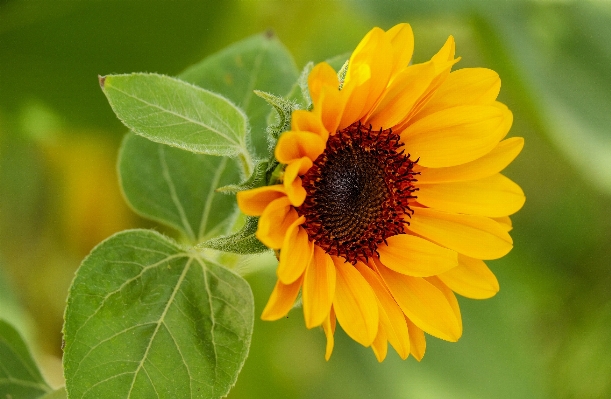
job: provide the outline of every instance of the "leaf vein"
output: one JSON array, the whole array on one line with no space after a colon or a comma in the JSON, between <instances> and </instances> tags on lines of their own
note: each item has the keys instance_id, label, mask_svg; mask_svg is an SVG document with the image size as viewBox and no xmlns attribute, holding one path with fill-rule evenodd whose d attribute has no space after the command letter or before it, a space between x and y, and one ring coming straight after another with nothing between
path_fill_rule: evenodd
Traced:
<instances>
[{"instance_id":1,"label":"leaf vein","mask_svg":"<svg viewBox=\"0 0 611 399\"><path fill-rule=\"evenodd\" d=\"M144 354L143 358L138 367L134 373L134 377L130 386L130 389L128 393L128 397L130 397L132 391L136 380L137 375L139 371L143 366L145 360L147 360L148 354L158 331L160 327L163 323L168 310L172 304L176 295L181 285L184 280L187 273L194 258L189 258L185 265L183 272L182 272L170 297L165 308L156 324L157 324L155 330L152 334Z\"/></svg>"},{"instance_id":2,"label":"leaf vein","mask_svg":"<svg viewBox=\"0 0 611 399\"><path fill-rule=\"evenodd\" d=\"M114 86L111 88L123 94L128 97L141 102L151 107L156 108L163 112L171 114L179 118L181 118L196 125L201 126L205 129L214 133L222 137L228 141L232 143L241 148L241 143L237 141L225 134L219 130L200 121L195 120L188 117L172 110L164 108L156 104L147 101L141 98L137 97ZM212 112L210 113L220 120L222 125L227 128L226 122L221 119L219 115ZM211 110L204 104L199 104L206 108L209 111ZM228 130L232 130L230 127Z\"/></svg>"},{"instance_id":3,"label":"leaf vein","mask_svg":"<svg viewBox=\"0 0 611 399\"><path fill-rule=\"evenodd\" d=\"M223 173L227 165L228 160L227 158L223 158L218 167L211 182L210 181L210 186L203 211L202 212L202 217L200 223L198 235L198 239L201 240L206 230L207 224L212 203L216 194L215 190L218 186Z\"/></svg>"},{"instance_id":4,"label":"leaf vein","mask_svg":"<svg viewBox=\"0 0 611 399\"><path fill-rule=\"evenodd\" d=\"M188 235L191 240L195 240L195 236L191 226L188 220L183 206L178 197L174 183L169 171L165 154L165 148L163 145L159 145L158 148L159 159L162 169L162 174L168 186L170 192L171 198L179 214L182 223L185 229L185 233Z\"/></svg>"}]
</instances>

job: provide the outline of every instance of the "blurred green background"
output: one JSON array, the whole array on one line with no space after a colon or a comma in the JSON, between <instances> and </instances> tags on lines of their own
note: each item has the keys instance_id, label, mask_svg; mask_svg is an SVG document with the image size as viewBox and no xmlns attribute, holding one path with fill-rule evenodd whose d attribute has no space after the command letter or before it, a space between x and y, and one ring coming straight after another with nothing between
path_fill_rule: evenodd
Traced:
<instances>
[{"instance_id":1,"label":"blurred green background","mask_svg":"<svg viewBox=\"0 0 611 399\"><path fill-rule=\"evenodd\" d=\"M245 0L203 1L84 1L0 0L0 317L10 320L27 336L53 385L61 384L61 321L68 287L78 265L94 245L116 231L132 227L163 229L134 215L121 198L115 168L118 145L126 129L116 119L99 88L96 75L142 71L176 75L190 65L236 41L271 27L294 55L297 67L350 51L373 25L387 29L399 22L411 22L416 39L415 62L425 61L439 49L449 34L455 35L459 67L484 66L498 71L503 81L500 99L513 110L515 121L510 135L526 137L525 150L505 172L525 190L528 202L514 218L515 249L502 260L488 262L501 284L501 292L489 301L460 300L465 332L459 343L447 343L428 336L427 354L420 364L412 358L402 362L391 348L387 360L379 365L370 349L359 346L338 330L335 351L329 363L324 361L324 333L306 330L299 310L275 323L256 321L251 352L230 398L610 398L611 390L611 204L611 3L600 1L473 1L433 2L424 0L302 1ZM272 265L247 276L255 293L257 319L275 282Z\"/></svg>"}]
</instances>

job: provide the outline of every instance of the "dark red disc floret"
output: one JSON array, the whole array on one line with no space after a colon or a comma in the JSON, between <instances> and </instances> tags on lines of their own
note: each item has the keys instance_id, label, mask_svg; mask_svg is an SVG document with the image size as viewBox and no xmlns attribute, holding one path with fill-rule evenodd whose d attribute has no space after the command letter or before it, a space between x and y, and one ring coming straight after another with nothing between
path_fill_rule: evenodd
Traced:
<instances>
[{"instance_id":1,"label":"dark red disc floret","mask_svg":"<svg viewBox=\"0 0 611 399\"><path fill-rule=\"evenodd\" d=\"M389 129L374 130L357 122L329 137L325 151L314 161L313 165L301 178L307 194L306 200L296 211L307 219L302 226L307 231L309 238L331 255L342 257L353 264L358 260L366 262L371 257L378 256L377 247L389 237L404 233L405 216L411 217L413 211L408 204L416 198L414 192L418 190L414 185L417 173L412 170L417 160L412 161L409 154L405 154L400 137Z\"/></svg>"}]
</instances>

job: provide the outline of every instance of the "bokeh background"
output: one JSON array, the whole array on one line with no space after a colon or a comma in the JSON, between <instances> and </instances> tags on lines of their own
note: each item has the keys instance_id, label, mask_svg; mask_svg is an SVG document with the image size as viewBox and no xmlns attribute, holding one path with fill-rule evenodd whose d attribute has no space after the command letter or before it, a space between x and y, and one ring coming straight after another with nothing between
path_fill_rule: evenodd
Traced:
<instances>
[{"instance_id":1,"label":"bokeh background","mask_svg":"<svg viewBox=\"0 0 611 399\"><path fill-rule=\"evenodd\" d=\"M335 351L329 363L324 361L324 333L306 330L299 310L275 323L256 321L251 352L229 398L611 398L611 70L611 3L604 1L435 1L380 0L360 1L300 0L148 1L0 0L0 316L15 324L26 335L52 384L61 385L61 328L67 290L77 266L95 244L117 231L137 226L173 233L139 218L125 206L118 186L115 165L118 146L126 130L116 119L99 88L96 75L144 71L176 75L190 65L240 39L271 28L294 55L297 67L350 51L373 25L387 29L399 22L411 22L416 39L415 62L427 61L452 33L462 60L455 68L481 66L497 70L503 81L500 99L513 110L515 122L510 134L526 138L525 150L505 172L525 190L528 201L514 219L514 250L502 260L488 262L502 284L498 296L484 302L460 298L465 330L458 344L427 337L427 354L420 364L412 358L402 362L391 348L387 360L379 365L370 349L361 347L338 330ZM249 276L259 315L274 284L274 267L257 267Z\"/></svg>"}]
</instances>

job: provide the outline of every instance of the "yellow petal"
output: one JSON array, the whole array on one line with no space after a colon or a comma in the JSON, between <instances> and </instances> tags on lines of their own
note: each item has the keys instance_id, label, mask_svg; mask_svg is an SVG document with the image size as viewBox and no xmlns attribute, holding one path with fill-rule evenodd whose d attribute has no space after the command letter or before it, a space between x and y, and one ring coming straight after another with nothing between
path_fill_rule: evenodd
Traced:
<instances>
[{"instance_id":1,"label":"yellow petal","mask_svg":"<svg viewBox=\"0 0 611 399\"><path fill-rule=\"evenodd\" d=\"M288 131L281 135L276 146L275 153L275 157L280 163L287 164L302 158L306 157L313 161L325 150L325 143L321 137L317 134L305 131Z\"/></svg>"},{"instance_id":2,"label":"yellow petal","mask_svg":"<svg viewBox=\"0 0 611 399\"><path fill-rule=\"evenodd\" d=\"M336 290L333 305L338 320L347 335L364 346L369 347L377 334L379 320L378 307L375 295L373 291L366 281L356 269L349 263L345 263L344 259L333 257L336 270Z\"/></svg>"},{"instance_id":3,"label":"yellow petal","mask_svg":"<svg viewBox=\"0 0 611 399\"><path fill-rule=\"evenodd\" d=\"M448 212L470 214L492 217L499 217L513 214L523 206L525 199L522 189L515 183L501 174L496 174L482 179L470 181L430 184L418 184L419 190L417 194L418 202L428 207Z\"/></svg>"},{"instance_id":4,"label":"yellow petal","mask_svg":"<svg viewBox=\"0 0 611 399\"><path fill-rule=\"evenodd\" d=\"M359 115L364 115L368 110L363 110L367 97L367 91L370 84L371 76L371 69L369 65L363 64L357 68L353 67L351 71L351 79L347 82L345 81L340 94L345 105L339 125L338 130L344 129L360 119Z\"/></svg>"},{"instance_id":5,"label":"yellow petal","mask_svg":"<svg viewBox=\"0 0 611 399\"><path fill-rule=\"evenodd\" d=\"M302 181L299 175L303 175L313 164L309 157L304 157L290 163L285 169L283 177L283 183L285 190L287 196L293 206L298 207L302 205L305 200L307 194L302 185Z\"/></svg>"},{"instance_id":6,"label":"yellow petal","mask_svg":"<svg viewBox=\"0 0 611 399\"><path fill-rule=\"evenodd\" d=\"M496 99L500 90L501 82L497 73L489 69L483 68L464 68L450 73L431 98L429 102L422 108L414 118L416 120L431 114L445 109L463 105L491 105Z\"/></svg>"},{"instance_id":7,"label":"yellow petal","mask_svg":"<svg viewBox=\"0 0 611 399\"><path fill-rule=\"evenodd\" d=\"M318 115L310 111L302 110L294 110L291 116L291 125L292 131L310 132L316 134L326 143L329 133L324 127Z\"/></svg>"},{"instance_id":8,"label":"yellow petal","mask_svg":"<svg viewBox=\"0 0 611 399\"><path fill-rule=\"evenodd\" d=\"M399 124L404 121L414 105L420 98L429 86L435 76L435 67L433 63L426 63L413 65L398 73L384 93L382 98L371 115L367 117L365 124L371 124L376 131L379 127L387 128L391 128Z\"/></svg>"},{"instance_id":9,"label":"yellow petal","mask_svg":"<svg viewBox=\"0 0 611 399\"><path fill-rule=\"evenodd\" d=\"M486 299L495 295L499 290L499 283L495 276L482 260L471 258L459 254L459 266L438 276L447 286L455 292L465 297L476 299Z\"/></svg>"},{"instance_id":10,"label":"yellow petal","mask_svg":"<svg viewBox=\"0 0 611 399\"><path fill-rule=\"evenodd\" d=\"M389 40L392 47L393 61L393 66L391 72L391 77L395 76L396 73L407 67L412 57L414 48L414 38L412 29L410 25L405 23L401 23L393 27L386 32L385 35Z\"/></svg>"},{"instance_id":11,"label":"yellow petal","mask_svg":"<svg viewBox=\"0 0 611 399\"><path fill-rule=\"evenodd\" d=\"M490 152L483 156L473 161L460 165L448 167L436 168L425 168L418 165L413 169L421 173L418 177L419 184L438 183L475 180L490 176L499 172L512 162L522 149L524 144L524 139L520 137L514 137L502 141Z\"/></svg>"},{"instance_id":12,"label":"yellow petal","mask_svg":"<svg viewBox=\"0 0 611 399\"><path fill-rule=\"evenodd\" d=\"M425 353L426 347L426 342L424 332L419 328L410 320L406 317L406 322L408 327L410 340L410 352L414 357L417 361L421 361Z\"/></svg>"},{"instance_id":13,"label":"yellow petal","mask_svg":"<svg viewBox=\"0 0 611 399\"><path fill-rule=\"evenodd\" d=\"M407 317L423 330L432 335L448 341L455 342L460 338L461 332L460 324L449 302L442 292L423 278L407 276L393 271L387 268L380 263L376 262L377 269L398 304Z\"/></svg>"},{"instance_id":14,"label":"yellow petal","mask_svg":"<svg viewBox=\"0 0 611 399\"><path fill-rule=\"evenodd\" d=\"M437 168L458 165L472 161L484 155L492 150L504 136L508 130L506 126L510 113L490 104L489 106L461 106L448 109L432 114L409 125L401 134L401 138L405 145L406 151L412 154L416 158L420 158L419 164L425 167Z\"/></svg>"},{"instance_id":15,"label":"yellow petal","mask_svg":"<svg viewBox=\"0 0 611 399\"><path fill-rule=\"evenodd\" d=\"M382 244L378 246L380 261L387 267L397 272L408 275L420 277L436 275L457 266L457 252L441 247L422 238L407 234L400 234L387 238L388 245Z\"/></svg>"},{"instance_id":16,"label":"yellow petal","mask_svg":"<svg viewBox=\"0 0 611 399\"><path fill-rule=\"evenodd\" d=\"M436 55L432 57L430 62L435 66L435 76L430 83L429 86L421 97L417 102L405 119L406 123L411 123L411 119L427 104L434 95L437 90L449 76L452 66L460 60L460 58L454 59L455 51L455 45L453 37L451 35ZM397 129L397 131L402 131L406 125L405 123Z\"/></svg>"},{"instance_id":17,"label":"yellow petal","mask_svg":"<svg viewBox=\"0 0 611 399\"><path fill-rule=\"evenodd\" d=\"M380 276L364 264L358 261L356 267L369 284L375 293L379 307L380 326L384 328L386 337L402 359L406 359L409 355L410 351L410 344L409 335L404 315L402 311L384 284Z\"/></svg>"},{"instance_id":18,"label":"yellow petal","mask_svg":"<svg viewBox=\"0 0 611 399\"><path fill-rule=\"evenodd\" d=\"M286 196L285 190L282 185L273 185L271 186L266 186L239 192L236 195L239 208L247 215L252 216L260 216L268 205L275 200Z\"/></svg>"},{"instance_id":19,"label":"yellow petal","mask_svg":"<svg viewBox=\"0 0 611 399\"><path fill-rule=\"evenodd\" d=\"M294 304L298 294L302 282L301 278L288 285L283 284L282 282L278 280L270 297L267 304L264 309L261 317L263 320L272 321L277 320L285 316L290 311Z\"/></svg>"},{"instance_id":20,"label":"yellow petal","mask_svg":"<svg viewBox=\"0 0 611 399\"><path fill-rule=\"evenodd\" d=\"M454 294L451 289L446 286L438 277L432 276L434 277L427 277L426 280L430 283L434 285L437 289L441 291L446 298L451 307L453 311L455 316L459 323L460 333L462 336L463 327L461 315L459 305L457 300Z\"/></svg>"},{"instance_id":21,"label":"yellow petal","mask_svg":"<svg viewBox=\"0 0 611 399\"><path fill-rule=\"evenodd\" d=\"M381 321L378 328L378 332L371 346L375 356L379 362L383 362L387 354L388 347L386 334L382 326Z\"/></svg>"},{"instance_id":22,"label":"yellow petal","mask_svg":"<svg viewBox=\"0 0 611 399\"><path fill-rule=\"evenodd\" d=\"M313 256L306 270L304 280L302 294L305 322L307 328L312 328L321 324L328 317L335 293L336 281L336 273L334 264L330 256L322 249L318 246L314 244L314 249Z\"/></svg>"},{"instance_id":23,"label":"yellow petal","mask_svg":"<svg viewBox=\"0 0 611 399\"><path fill-rule=\"evenodd\" d=\"M332 353L334 346L334 335L336 324L336 319L335 312L332 306L330 313L322 324L324 332L326 336L326 341L327 339L326 345L325 360L328 361Z\"/></svg>"},{"instance_id":24,"label":"yellow petal","mask_svg":"<svg viewBox=\"0 0 611 399\"><path fill-rule=\"evenodd\" d=\"M301 276L312 259L313 245L309 240L307 232L299 226L305 222L305 217L301 216L290 225L286 232L280 254L278 267L276 272L279 280L285 284L289 284L295 281Z\"/></svg>"},{"instance_id":25,"label":"yellow petal","mask_svg":"<svg viewBox=\"0 0 611 399\"><path fill-rule=\"evenodd\" d=\"M323 62L315 66L308 77L308 83L313 104L313 108L312 112L319 117L326 131L333 133L337 130L338 125L343 113L346 97L340 94L339 87L339 81L336 73L331 66Z\"/></svg>"},{"instance_id":26,"label":"yellow petal","mask_svg":"<svg viewBox=\"0 0 611 399\"><path fill-rule=\"evenodd\" d=\"M322 105L320 100L323 92L323 88L330 87L339 88L339 82L336 71L329 65L325 61L314 66L308 77L308 85L312 101L314 108L318 108Z\"/></svg>"},{"instance_id":27,"label":"yellow petal","mask_svg":"<svg viewBox=\"0 0 611 399\"><path fill-rule=\"evenodd\" d=\"M512 222L509 216L502 216L504 217L492 218L492 219L499 223L504 229L508 232L512 230Z\"/></svg>"},{"instance_id":28,"label":"yellow petal","mask_svg":"<svg viewBox=\"0 0 611 399\"><path fill-rule=\"evenodd\" d=\"M392 65L393 50L389 38L380 28L374 28L363 38L351 56L342 91L349 90L351 94L341 119L340 128L345 127L359 120L371 110L387 86L390 76Z\"/></svg>"},{"instance_id":29,"label":"yellow petal","mask_svg":"<svg viewBox=\"0 0 611 399\"><path fill-rule=\"evenodd\" d=\"M453 60L455 55L455 42L453 36L450 35L440 50L432 57L432 61L439 65L443 65L447 61Z\"/></svg>"},{"instance_id":30,"label":"yellow petal","mask_svg":"<svg viewBox=\"0 0 611 399\"><path fill-rule=\"evenodd\" d=\"M409 230L436 243L465 255L480 259L496 259L505 255L511 250L513 242L511 238L504 228L490 218L476 215L465 215L453 214L426 208L415 208L415 212L410 221Z\"/></svg>"},{"instance_id":31,"label":"yellow petal","mask_svg":"<svg viewBox=\"0 0 611 399\"><path fill-rule=\"evenodd\" d=\"M336 132L344 111L345 104L347 100L347 92L341 94L337 87L329 87L327 86L322 88L322 92L320 97L319 106L314 108L312 112L318 115L326 131L333 133Z\"/></svg>"},{"instance_id":32,"label":"yellow petal","mask_svg":"<svg viewBox=\"0 0 611 399\"><path fill-rule=\"evenodd\" d=\"M285 196L271 202L265 209L260 218L257 231L256 236L261 242L270 248L275 249L280 249L284 241L284 238L288 229L294 221L298 219L298 214L291 205L288 198Z\"/></svg>"}]
</instances>

